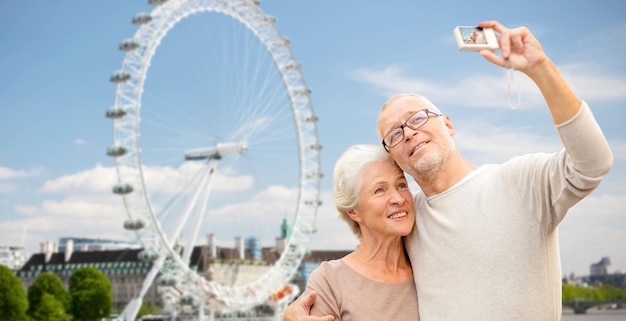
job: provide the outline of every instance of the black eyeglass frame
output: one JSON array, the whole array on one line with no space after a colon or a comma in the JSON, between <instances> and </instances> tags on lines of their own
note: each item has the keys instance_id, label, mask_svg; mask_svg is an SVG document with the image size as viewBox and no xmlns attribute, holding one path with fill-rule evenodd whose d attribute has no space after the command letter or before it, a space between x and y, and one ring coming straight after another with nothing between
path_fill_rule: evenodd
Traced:
<instances>
[{"instance_id":1,"label":"black eyeglass frame","mask_svg":"<svg viewBox=\"0 0 626 321\"><path fill-rule=\"evenodd\" d=\"M412 114L407 119L404 123L399 126L394 128L385 135L381 143L387 152L391 152L389 149L394 147L400 144L404 138L404 127L408 127L413 130L417 130L425 125L431 117L431 113L435 117L443 116L443 114L436 113L427 109L421 109ZM385 138L398 129L400 129L402 133L402 138L394 145L390 146L385 143ZM425 121L421 125L414 127L408 124L407 122L420 112L425 112L427 117Z\"/></svg>"}]
</instances>

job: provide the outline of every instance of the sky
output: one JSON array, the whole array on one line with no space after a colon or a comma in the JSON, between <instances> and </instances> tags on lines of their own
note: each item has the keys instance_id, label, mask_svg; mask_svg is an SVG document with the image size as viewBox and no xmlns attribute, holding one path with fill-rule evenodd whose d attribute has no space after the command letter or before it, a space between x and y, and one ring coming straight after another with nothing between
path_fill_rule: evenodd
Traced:
<instances>
[{"instance_id":1,"label":"sky","mask_svg":"<svg viewBox=\"0 0 626 321\"><path fill-rule=\"evenodd\" d=\"M589 265L609 256L614 270L626 272L626 140L623 130L626 119L626 4L622 1L520 1L503 4L484 1L323 1L262 1L261 10L276 18L276 26L290 41L290 49L301 65L302 76L311 90L310 99L317 121L322 177L319 190L322 203L317 212L316 231L309 240L311 249L354 249L358 241L338 218L332 202L332 173L334 162L348 146L361 143L379 144L375 128L380 106L395 92L416 92L430 98L456 125L455 141L465 156L474 164L499 163L519 154L557 151L562 147L538 89L522 74L517 73L508 80L506 71L484 60L476 53L459 52L452 34L454 27L494 19L511 28L525 26L531 30L578 96L588 102L614 153L614 167L592 194L573 207L558 228L563 274L589 275ZM121 228L128 216L122 198L110 191L118 179L115 160L105 153L115 138L111 119L105 118L105 111L116 103L116 85L109 82L109 75L121 68L125 53L116 49L122 40L132 38L138 28L129 22L136 13L153 11L146 1L131 0L91 1L68 0L48 2L13 1L0 11L0 146L0 245L25 245L32 253L39 252L40 243L66 237L85 237L135 241L136 235ZM167 33L149 67L142 106L179 103L165 115L143 107L141 134L151 138L170 133L166 123L153 120L183 117L193 105L186 90L208 94L213 92L174 72L208 70L217 72L225 63L195 54L197 39L219 36L221 31L195 28L193 17L186 18ZM213 216L216 229L233 231L222 238L229 246L232 235L249 232L242 226L269 221L268 240L278 236L280 220L293 215L279 205L290 202L299 178L281 174L297 166L297 158L287 157L274 164L264 155L255 154L251 139L249 158L239 169L253 169L277 180L260 192L242 194L248 205ZM176 180L183 168L151 163L147 152L157 150L148 137L141 145L145 150L146 173L163 194L165 190L186 184ZM224 170L215 188L218 195L227 195L250 181ZM207 128L241 115L241 111L232 106L211 111L210 120L192 119ZM516 103L518 91L522 100L518 109L509 108L508 102ZM275 213L253 218L247 212Z\"/></svg>"}]
</instances>

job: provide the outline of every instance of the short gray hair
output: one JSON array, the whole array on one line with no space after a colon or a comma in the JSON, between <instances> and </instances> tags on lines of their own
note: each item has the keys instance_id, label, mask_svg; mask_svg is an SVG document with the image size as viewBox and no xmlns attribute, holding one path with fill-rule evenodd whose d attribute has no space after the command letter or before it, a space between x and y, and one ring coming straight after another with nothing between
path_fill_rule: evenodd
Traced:
<instances>
[{"instance_id":1,"label":"short gray hair","mask_svg":"<svg viewBox=\"0 0 626 321\"><path fill-rule=\"evenodd\" d=\"M391 97L384 103L379 112L377 120L379 123L381 115L386 108L397 100L404 98L413 98L418 100L424 103L426 108L431 111L441 114L443 114L439 109L434 103L424 96L418 94L412 93L401 93L395 95ZM380 137L381 141L386 133L380 132L381 128L377 126L378 133L379 139Z\"/></svg>"},{"instance_id":2,"label":"short gray hair","mask_svg":"<svg viewBox=\"0 0 626 321\"><path fill-rule=\"evenodd\" d=\"M348 211L357 207L358 203L359 192L362 184L361 180L361 176L365 168L372 163L379 161L386 160L394 162L389 153L386 152L382 146L367 144L361 144L357 145L353 145L344 152L337 161L334 168L334 193L333 193L335 205L339 213L339 217L345 221L349 226L352 231L360 241L361 233L359 224L348 215Z\"/></svg>"}]
</instances>

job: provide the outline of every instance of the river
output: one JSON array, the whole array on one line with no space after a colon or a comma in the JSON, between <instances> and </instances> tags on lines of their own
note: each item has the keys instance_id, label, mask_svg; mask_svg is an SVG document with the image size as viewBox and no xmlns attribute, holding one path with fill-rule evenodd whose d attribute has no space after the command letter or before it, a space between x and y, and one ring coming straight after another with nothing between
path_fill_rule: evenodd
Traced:
<instances>
[{"instance_id":1,"label":"river","mask_svg":"<svg viewBox=\"0 0 626 321\"><path fill-rule=\"evenodd\" d=\"M586 314L575 314L570 310L563 310L563 321L626 321L626 309L614 310L599 310L594 308L590 308Z\"/></svg>"}]
</instances>

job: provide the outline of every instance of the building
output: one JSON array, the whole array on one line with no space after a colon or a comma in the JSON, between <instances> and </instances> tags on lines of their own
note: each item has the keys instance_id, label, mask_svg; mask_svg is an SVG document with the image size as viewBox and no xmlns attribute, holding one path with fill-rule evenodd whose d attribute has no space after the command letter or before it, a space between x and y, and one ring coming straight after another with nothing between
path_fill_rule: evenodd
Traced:
<instances>
[{"instance_id":1,"label":"building","mask_svg":"<svg viewBox=\"0 0 626 321\"><path fill-rule=\"evenodd\" d=\"M613 272L611 266L611 262L609 257L604 257L598 262L590 265L590 275L587 277L583 277L582 281L588 284L595 286L599 286L605 284L610 285L617 288L626 288L626 273L622 273L618 271Z\"/></svg>"},{"instance_id":2,"label":"building","mask_svg":"<svg viewBox=\"0 0 626 321\"><path fill-rule=\"evenodd\" d=\"M606 275L611 274L611 262L609 257L603 257L599 262L591 264L590 267L590 276Z\"/></svg>"},{"instance_id":3,"label":"building","mask_svg":"<svg viewBox=\"0 0 626 321\"><path fill-rule=\"evenodd\" d=\"M320 265L322 261L332 260L341 258L353 251L351 250L313 250L308 252L306 256L302 260L298 268L297 272L292 279L292 283L296 284L302 292L306 288L306 284L311 273L315 269Z\"/></svg>"},{"instance_id":4,"label":"building","mask_svg":"<svg viewBox=\"0 0 626 321\"><path fill-rule=\"evenodd\" d=\"M6 265L10 270L15 271L19 270L28 259L29 255L28 251L22 246L18 246L0 245L0 265Z\"/></svg>"},{"instance_id":5,"label":"building","mask_svg":"<svg viewBox=\"0 0 626 321\"><path fill-rule=\"evenodd\" d=\"M101 246L90 247L92 250L84 251L84 244L80 246L81 251L76 250L73 242L77 239L64 238L65 242L64 251L59 251L59 247L50 241L41 244L41 253L33 254L17 273L26 289L44 272L51 272L60 277L67 289L70 277L75 270L84 267L93 267L101 271L111 281L115 315L121 313L126 306L141 290L145 277L152 267L152 263L140 260L139 253L143 250L136 248L114 249L105 249ZM209 234L206 245L194 247L190 260L190 267L206 278L230 286L246 285L253 282L269 271L279 258L285 241L282 237L277 239L276 247L261 247L258 239L237 237L233 247L221 247L216 245L214 236ZM302 261L293 281L300 289L304 290L309 274L323 261L342 257L351 251L311 251ZM143 298L143 303L150 306L163 306L156 284L152 284ZM257 310L245 312L246 316L252 317L274 312L269 308L262 306ZM240 315L229 314L220 317L236 317Z\"/></svg>"},{"instance_id":6,"label":"building","mask_svg":"<svg viewBox=\"0 0 626 321\"><path fill-rule=\"evenodd\" d=\"M118 249L139 248L141 247L140 243L115 240L105 239L84 238L70 237L64 237L59 239L58 246L58 252L65 252L66 246L70 241L74 251L92 251L109 250Z\"/></svg>"},{"instance_id":7,"label":"building","mask_svg":"<svg viewBox=\"0 0 626 321\"><path fill-rule=\"evenodd\" d=\"M74 251L70 241L63 252L55 251L57 247L47 242L42 244L42 253L33 254L17 273L25 289L33 283L41 273L48 272L55 274L62 280L66 288L69 289L69 278L75 270L84 267L94 267L103 273L111 283L114 302L114 311L121 311L132 298L141 288L144 279L151 267L151 263L138 260L137 255L141 249L126 249L91 251ZM156 286L152 286L144 297L144 303L148 305L160 305L161 299L157 292Z\"/></svg>"}]
</instances>

